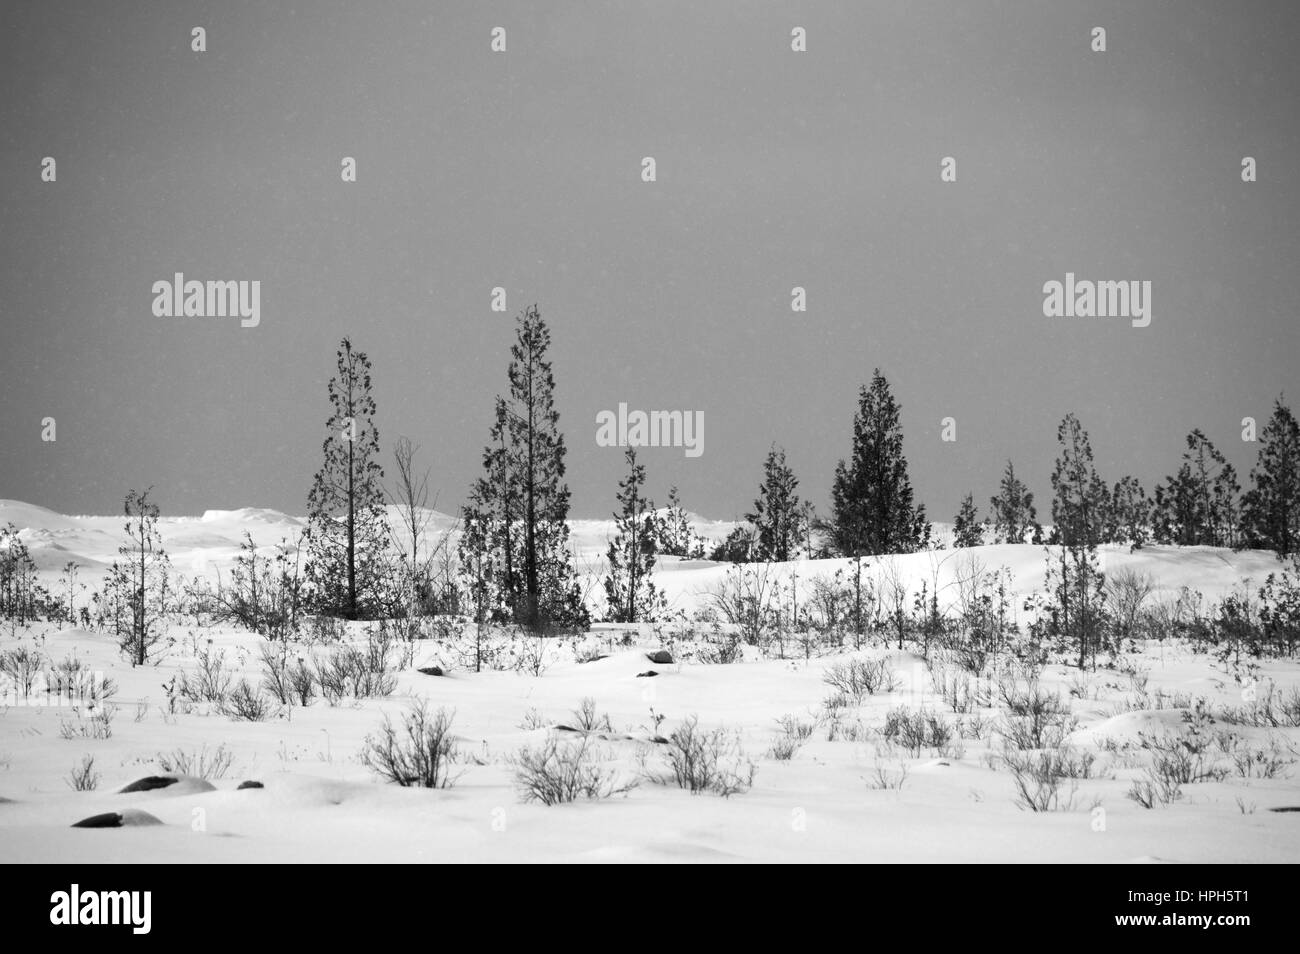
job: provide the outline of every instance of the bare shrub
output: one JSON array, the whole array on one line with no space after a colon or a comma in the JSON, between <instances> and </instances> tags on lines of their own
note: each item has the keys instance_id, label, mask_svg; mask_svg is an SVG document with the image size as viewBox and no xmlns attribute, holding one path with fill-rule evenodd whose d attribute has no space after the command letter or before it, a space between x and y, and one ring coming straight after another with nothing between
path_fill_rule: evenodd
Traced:
<instances>
[{"instance_id":1,"label":"bare shrub","mask_svg":"<svg viewBox=\"0 0 1300 954\"><path fill-rule=\"evenodd\" d=\"M799 719L791 714L786 714L776 721L784 734L803 740L810 739L815 730L815 723Z\"/></svg>"},{"instance_id":2,"label":"bare shrub","mask_svg":"<svg viewBox=\"0 0 1300 954\"><path fill-rule=\"evenodd\" d=\"M1116 635L1120 641L1130 639L1136 635L1144 604L1155 590L1155 579L1151 574L1137 571L1129 567L1124 567L1106 575L1104 585L1106 603L1116 628Z\"/></svg>"},{"instance_id":3,"label":"bare shrub","mask_svg":"<svg viewBox=\"0 0 1300 954\"><path fill-rule=\"evenodd\" d=\"M900 746L916 756L925 748L943 749L953 743L954 727L933 712L923 708L913 711L904 706L892 709L888 712L881 733L886 740Z\"/></svg>"},{"instance_id":4,"label":"bare shrub","mask_svg":"<svg viewBox=\"0 0 1300 954\"><path fill-rule=\"evenodd\" d=\"M1243 725L1274 728L1285 727L1291 728L1300 727L1300 687L1293 687L1288 694L1280 691L1270 679L1261 687L1253 687L1251 699L1240 707L1225 706L1219 713L1219 718L1225 721Z\"/></svg>"},{"instance_id":5,"label":"bare shrub","mask_svg":"<svg viewBox=\"0 0 1300 954\"><path fill-rule=\"evenodd\" d=\"M1059 747L1064 744L1066 738L1077 726L1077 719L1063 712L1035 712L1022 717L1006 716L998 730L1005 740L1021 750L1036 750Z\"/></svg>"},{"instance_id":6,"label":"bare shrub","mask_svg":"<svg viewBox=\"0 0 1300 954\"><path fill-rule=\"evenodd\" d=\"M312 680L315 687L329 706L337 706L347 693L349 684L349 667L347 661L341 659L339 653L331 653L324 656L312 656L312 662L314 670Z\"/></svg>"},{"instance_id":7,"label":"bare shrub","mask_svg":"<svg viewBox=\"0 0 1300 954\"><path fill-rule=\"evenodd\" d=\"M387 627L369 628L365 645L361 647L345 646L339 650L335 658L340 669L346 678L349 694L358 699L390 696L396 687L396 678L394 652L396 640Z\"/></svg>"},{"instance_id":8,"label":"bare shrub","mask_svg":"<svg viewBox=\"0 0 1300 954\"><path fill-rule=\"evenodd\" d=\"M72 720L60 716L59 736L65 740L77 739L107 740L112 737L112 722L116 712L116 706L108 705L86 718L75 712Z\"/></svg>"},{"instance_id":9,"label":"bare shrub","mask_svg":"<svg viewBox=\"0 0 1300 954\"><path fill-rule=\"evenodd\" d=\"M788 714L777 720L780 731L769 748L768 753L774 759L783 761L791 759L811 736L815 728L815 723L802 721Z\"/></svg>"},{"instance_id":10,"label":"bare shrub","mask_svg":"<svg viewBox=\"0 0 1300 954\"><path fill-rule=\"evenodd\" d=\"M257 722L265 721L271 714L273 705L261 688L255 688L249 684L247 680L241 678L239 682L227 697L223 712L234 720Z\"/></svg>"},{"instance_id":11,"label":"bare shrub","mask_svg":"<svg viewBox=\"0 0 1300 954\"><path fill-rule=\"evenodd\" d=\"M1288 767L1296 760L1283 753L1282 747L1276 738L1270 738L1268 746L1264 748L1253 748L1242 744L1234 738L1234 744L1229 754L1237 775L1243 778L1255 778L1268 779L1289 777Z\"/></svg>"},{"instance_id":12,"label":"bare shrub","mask_svg":"<svg viewBox=\"0 0 1300 954\"><path fill-rule=\"evenodd\" d=\"M1003 681L999 687L1002 700L1008 711L999 730L1006 740L1022 751L1061 747L1065 738L1077 725L1077 720L1072 717L1067 706L1058 694L1041 690L1036 680L1031 680L1022 686L1014 681Z\"/></svg>"},{"instance_id":13,"label":"bare shrub","mask_svg":"<svg viewBox=\"0 0 1300 954\"><path fill-rule=\"evenodd\" d=\"M306 706L311 703L319 687L315 671L300 657L287 667L290 692L300 706Z\"/></svg>"},{"instance_id":14,"label":"bare shrub","mask_svg":"<svg viewBox=\"0 0 1300 954\"><path fill-rule=\"evenodd\" d=\"M264 642L259 645L259 658L262 668L264 689L282 705L290 705L294 698L287 643L282 642L278 643Z\"/></svg>"},{"instance_id":15,"label":"bare shrub","mask_svg":"<svg viewBox=\"0 0 1300 954\"><path fill-rule=\"evenodd\" d=\"M874 790L900 790L905 783L909 772L909 767L905 761L898 760L896 769L890 771L878 758L874 764L872 772L867 778L867 787Z\"/></svg>"},{"instance_id":16,"label":"bare shrub","mask_svg":"<svg viewBox=\"0 0 1300 954\"><path fill-rule=\"evenodd\" d=\"M768 749L768 756L779 761L790 761L803 745L803 740L787 735L776 735Z\"/></svg>"},{"instance_id":17,"label":"bare shrub","mask_svg":"<svg viewBox=\"0 0 1300 954\"><path fill-rule=\"evenodd\" d=\"M1095 754L1063 745L1031 751L1007 743L994 761L1008 769L1014 781L1017 807L1035 812L1073 809L1077 788L1076 779L1094 778Z\"/></svg>"},{"instance_id":18,"label":"bare shrub","mask_svg":"<svg viewBox=\"0 0 1300 954\"><path fill-rule=\"evenodd\" d=\"M96 789L101 776L94 769L94 756L87 754L83 758L80 764L72 769L65 781L75 792L92 791Z\"/></svg>"},{"instance_id":19,"label":"bare shrub","mask_svg":"<svg viewBox=\"0 0 1300 954\"><path fill-rule=\"evenodd\" d=\"M721 728L710 731L700 729L697 715L692 715L670 734L666 755L672 783L695 794L708 792L726 797L748 791L752 784L756 769L754 763L746 758L737 736Z\"/></svg>"},{"instance_id":20,"label":"bare shrub","mask_svg":"<svg viewBox=\"0 0 1300 954\"><path fill-rule=\"evenodd\" d=\"M526 711L522 720L518 725L518 728L529 731L545 728L548 724L538 709L533 707Z\"/></svg>"},{"instance_id":21,"label":"bare shrub","mask_svg":"<svg viewBox=\"0 0 1300 954\"><path fill-rule=\"evenodd\" d=\"M958 722L957 729L960 736L967 739L981 740L989 735L993 721L977 714Z\"/></svg>"},{"instance_id":22,"label":"bare shrub","mask_svg":"<svg viewBox=\"0 0 1300 954\"><path fill-rule=\"evenodd\" d=\"M509 661L510 668L519 673L540 677L546 672L555 661L555 654L552 648L558 641L542 632L529 633L522 627L516 627L510 645L512 655Z\"/></svg>"},{"instance_id":23,"label":"bare shrub","mask_svg":"<svg viewBox=\"0 0 1300 954\"><path fill-rule=\"evenodd\" d=\"M200 749L192 752L179 747L168 753L157 753L156 760L162 771L179 775L190 776L211 780L224 778L233 763L233 754L223 743L210 751L206 743Z\"/></svg>"},{"instance_id":24,"label":"bare shrub","mask_svg":"<svg viewBox=\"0 0 1300 954\"><path fill-rule=\"evenodd\" d=\"M1142 778L1135 780L1125 796L1147 809L1167 805L1182 797L1181 785L1174 780L1151 769L1146 769Z\"/></svg>"},{"instance_id":25,"label":"bare shrub","mask_svg":"<svg viewBox=\"0 0 1300 954\"><path fill-rule=\"evenodd\" d=\"M711 626L709 633L701 636L694 653L697 662L707 665L727 665L742 662L744 658L744 643L740 630L734 627L726 631L715 621Z\"/></svg>"},{"instance_id":26,"label":"bare shrub","mask_svg":"<svg viewBox=\"0 0 1300 954\"><path fill-rule=\"evenodd\" d=\"M576 728L583 733L600 732L612 732L612 726L608 714L598 714L595 700L591 697L584 697L579 708L573 711Z\"/></svg>"},{"instance_id":27,"label":"bare shrub","mask_svg":"<svg viewBox=\"0 0 1300 954\"><path fill-rule=\"evenodd\" d=\"M992 702L990 689L985 682L963 670L953 671L939 665L931 667L932 679L936 690L941 696L946 704L954 713L963 714L972 712L977 708L988 707Z\"/></svg>"},{"instance_id":28,"label":"bare shrub","mask_svg":"<svg viewBox=\"0 0 1300 954\"><path fill-rule=\"evenodd\" d=\"M855 717L851 719L846 716L843 710L835 710L827 718L827 740L832 742L837 741L859 742L865 740L869 736L869 731L860 718Z\"/></svg>"},{"instance_id":29,"label":"bare shrub","mask_svg":"<svg viewBox=\"0 0 1300 954\"><path fill-rule=\"evenodd\" d=\"M1162 779L1168 779L1179 786L1203 781L1220 781L1228 774L1228 769L1219 764L1219 756L1214 752L1215 736L1207 730L1205 716L1192 716L1179 733L1138 734L1139 745L1151 755L1153 772Z\"/></svg>"},{"instance_id":30,"label":"bare shrub","mask_svg":"<svg viewBox=\"0 0 1300 954\"><path fill-rule=\"evenodd\" d=\"M90 670L88 666L75 656L67 656L53 668L50 683L46 688L47 693L76 704L94 708L116 694L117 686L111 678Z\"/></svg>"},{"instance_id":31,"label":"bare shrub","mask_svg":"<svg viewBox=\"0 0 1300 954\"><path fill-rule=\"evenodd\" d=\"M450 732L455 712L441 708L431 713L426 700L417 700L403 717L400 732L386 714L378 736L366 736L361 756L363 764L388 780L404 787L450 788L460 776L451 774L458 746Z\"/></svg>"},{"instance_id":32,"label":"bare shrub","mask_svg":"<svg viewBox=\"0 0 1300 954\"><path fill-rule=\"evenodd\" d=\"M215 703L219 708L224 706L234 678L233 674L225 666L225 651L214 651L210 644L196 652L196 666L192 676L184 671L180 672L180 680L178 690L181 697L193 703Z\"/></svg>"},{"instance_id":33,"label":"bare shrub","mask_svg":"<svg viewBox=\"0 0 1300 954\"><path fill-rule=\"evenodd\" d=\"M850 659L844 662L837 662L828 667L823 676L823 681L835 691L859 704L866 696L881 692L895 691L900 685L897 675L885 659L872 660Z\"/></svg>"},{"instance_id":34,"label":"bare shrub","mask_svg":"<svg viewBox=\"0 0 1300 954\"><path fill-rule=\"evenodd\" d=\"M776 603L780 583L770 564L748 564L729 568L724 578L707 594L708 604L725 622L738 627L743 641L750 645L762 645L769 630L777 621Z\"/></svg>"},{"instance_id":35,"label":"bare shrub","mask_svg":"<svg viewBox=\"0 0 1300 954\"><path fill-rule=\"evenodd\" d=\"M43 657L39 650L25 646L20 646L12 650L0 651L0 672L9 677L13 684L15 693L21 698L29 697L40 680L43 666Z\"/></svg>"},{"instance_id":36,"label":"bare shrub","mask_svg":"<svg viewBox=\"0 0 1300 954\"><path fill-rule=\"evenodd\" d=\"M598 752L594 747L590 736L582 735L571 741L560 742L552 734L539 746L522 748L511 758L516 785L524 802L536 801L548 806L576 801L578 798L601 799L629 791L636 786L636 779L621 779L620 773L601 765Z\"/></svg>"}]
</instances>

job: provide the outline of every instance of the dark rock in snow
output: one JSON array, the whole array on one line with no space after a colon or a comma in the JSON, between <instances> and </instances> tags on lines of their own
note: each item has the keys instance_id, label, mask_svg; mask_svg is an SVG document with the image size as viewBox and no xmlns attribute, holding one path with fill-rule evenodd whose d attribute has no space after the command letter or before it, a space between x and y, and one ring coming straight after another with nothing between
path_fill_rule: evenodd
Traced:
<instances>
[{"instance_id":1,"label":"dark rock in snow","mask_svg":"<svg viewBox=\"0 0 1300 954\"><path fill-rule=\"evenodd\" d=\"M70 827L87 828L116 828L130 826L138 826L161 825L161 821L149 813L133 809L128 809L121 812L109 812L91 816L75 823Z\"/></svg>"},{"instance_id":2,"label":"dark rock in snow","mask_svg":"<svg viewBox=\"0 0 1300 954\"><path fill-rule=\"evenodd\" d=\"M264 785L259 781L251 780L247 780L242 782L237 786L237 790L254 789L263 789Z\"/></svg>"},{"instance_id":3,"label":"dark rock in snow","mask_svg":"<svg viewBox=\"0 0 1300 954\"><path fill-rule=\"evenodd\" d=\"M659 674L653 670L649 670L637 674L637 678L650 677L655 677Z\"/></svg>"},{"instance_id":4,"label":"dark rock in snow","mask_svg":"<svg viewBox=\"0 0 1300 954\"><path fill-rule=\"evenodd\" d=\"M177 783L177 778L162 776L149 776L135 781L120 789L118 793L128 793L157 790Z\"/></svg>"},{"instance_id":5,"label":"dark rock in snow","mask_svg":"<svg viewBox=\"0 0 1300 954\"><path fill-rule=\"evenodd\" d=\"M75 823L70 827L87 828L111 828L122 827L124 817L118 812L110 812L88 817Z\"/></svg>"},{"instance_id":6,"label":"dark rock in snow","mask_svg":"<svg viewBox=\"0 0 1300 954\"><path fill-rule=\"evenodd\" d=\"M445 675L440 666L434 666L419 668L418 671L423 674L436 677Z\"/></svg>"},{"instance_id":7,"label":"dark rock in snow","mask_svg":"<svg viewBox=\"0 0 1300 954\"><path fill-rule=\"evenodd\" d=\"M647 658L653 663L665 665L672 664L674 660L669 652L665 650L660 650L653 653L646 653Z\"/></svg>"}]
</instances>

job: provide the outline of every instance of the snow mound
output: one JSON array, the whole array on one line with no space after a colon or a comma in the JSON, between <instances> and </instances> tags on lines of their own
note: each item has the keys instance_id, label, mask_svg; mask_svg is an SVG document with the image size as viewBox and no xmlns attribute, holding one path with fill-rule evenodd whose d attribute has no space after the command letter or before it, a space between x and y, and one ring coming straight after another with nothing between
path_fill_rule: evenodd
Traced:
<instances>
[{"instance_id":1,"label":"snow mound","mask_svg":"<svg viewBox=\"0 0 1300 954\"><path fill-rule=\"evenodd\" d=\"M1177 734L1183 725L1186 709L1166 709L1133 711L1118 714L1072 734L1071 739L1076 743L1098 745L1107 740L1114 740L1121 743L1137 741L1139 734L1150 736L1154 735Z\"/></svg>"},{"instance_id":2,"label":"snow mound","mask_svg":"<svg viewBox=\"0 0 1300 954\"><path fill-rule=\"evenodd\" d=\"M234 510L207 510L198 518L200 522L211 524L215 523L232 525L240 527L250 523L299 526L303 525L303 520L272 509L247 507Z\"/></svg>"},{"instance_id":3,"label":"snow mound","mask_svg":"<svg viewBox=\"0 0 1300 954\"><path fill-rule=\"evenodd\" d=\"M20 529L37 530L66 530L78 528L80 525L76 518L66 516L40 506L9 499L0 499L0 526L12 523Z\"/></svg>"},{"instance_id":4,"label":"snow mound","mask_svg":"<svg viewBox=\"0 0 1300 954\"><path fill-rule=\"evenodd\" d=\"M210 782L202 778L192 776L178 775L174 773L166 773L156 778L174 778L176 782L160 787L152 787L132 793L152 797L168 797L182 795L194 795L215 791L216 787Z\"/></svg>"}]
</instances>

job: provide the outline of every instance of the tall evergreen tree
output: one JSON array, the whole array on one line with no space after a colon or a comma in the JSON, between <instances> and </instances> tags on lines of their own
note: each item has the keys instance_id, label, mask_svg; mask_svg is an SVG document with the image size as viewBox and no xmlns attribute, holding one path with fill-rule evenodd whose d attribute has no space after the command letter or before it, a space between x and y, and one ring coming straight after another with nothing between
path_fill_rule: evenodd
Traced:
<instances>
[{"instance_id":1,"label":"tall evergreen tree","mask_svg":"<svg viewBox=\"0 0 1300 954\"><path fill-rule=\"evenodd\" d=\"M875 369L870 387L860 388L858 410L855 416L852 453L848 461L841 460L837 466L832 491L832 514L828 523L832 542L840 555L851 556L917 551L928 544L930 532L923 505L914 506L906 459L903 455L900 410L883 375Z\"/></svg>"},{"instance_id":2,"label":"tall evergreen tree","mask_svg":"<svg viewBox=\"0 0 1300 954\"><path fill-rule=\"evenodd\" d=\"M1032 530L1037 537L1039 530L1033 494L1016 475L1012 463L1009 459L1000 482L998 495L990 499L994 543L1024 543L1026 535Z\"/></svg>"},{"instance_id":3,"label":"tall evergreen tree","mask_svg":"<svg viewBox=\"0 0 1300 954\"><path fill-rule=\"evenodd\" d=\"M958 512L954 520L954 548L961 548L975 547L983 545L984 528L979 520L977 510L973 502L973 496L968 493L963 499Z\"/></svg>"},{"instance_id":4,"label":"tall evergreen tree","mask_svg":"<svg viewBox=\"0 0 1300 954\"><path fill-rule=\"evenodd\" d=\"M653 503L644 497L645 467L637 462L635 450L628 447L625 457L629 470L628 475L620 481L617 499L620 509L614 513L617 533L607 552L609 568L604 584L611 621L625 623L653 621L665 608L665 598L652 582L656 558L656 529Z\"/></svg>"},{"instance_id":5,"label":"tall evergreen tree","mask_svg":"<svg viewBox=\"0 0 1300 954\"><path fill-rule=\"evenodd\" d=\"M1260 433L1261 445L1256 465L1251 470L1252 489L1242 498L1242 532L1248 546L1275 550L1281 558L1300 550L1300 424L1279 396L1268 422Z\"/></svg>"},{"instance_id":6,"label":"tall evergreen tree","mask_svg":"<svg viewBox=\"0 0 1300 954\"><path fill-rule=\"evenodd\" d=\"M764 464L764 478L754 505L754 511L745 515L745 519L754 526L757 534L757 548L754 558L760 562L786 562L796 557L804 536L804 510L797 492L798 481L792 470L787 464L784 450L773 444Z\"/></svg>"},{"instance_id":7,"label":"tall evergreen tree","mask_svg":"<svg viewBox=\"0 0 1300 954\"><path fill-rule=\"evenodd\" d=\"M323 449L323 466L317 471L308 499L308 559L306 572L312 601L319 611L349 619L372 618L382 612L384 585L384 557L388 539L378 432L374 422L376 406L372 393L371 365L366 353L354 350L349 338L344 337L336 354L337 372L327 385L331 409Z\"/></svg>"},{"instance_id":8,"label":"tall evergreen tree","mask_svg":"<svg viewBox=\"0 0 1300 954\"><path fill-rule=\"evenodd\" d=\"M494 550L492 565L498 569L493 602L499 615L536 632L586 625L588 617L572 566L568 543L569 490L564 480L566 447L558 427L559 415L554 406L554 376L547 356L551 335L535 304L519 316L508 371L508 395L497 399L495 419L483 458L485 474L473 486L463 517L482 527L482 533L462 536L462 548L479 540Z\"/></svg>"},{"instance_id":9,"label":"tall evergreen tree","mask_svg":"<svg viewBox=\"0 0 1300 954\"><path fill-rule=\"evenodd\" d=\"M1055 494L1052 502L1053 542L1068 546L1095 546L1103 540L1104 524L1110 500L1109 491L1095 469L1089 436L1073 413L1064 418L1058 430L1058 441L1061 449L1050 480Z\"/></svg>"},{"instance_id":10,"label":"tall evergreen tree","mask_svg":"<svg viewBox=\"0 0 1300 954\"><path fill-rule=\"evenodd\" d=\"M1056 601L1052 611L1053 627L1058 635L1079 647L1079 667L1083 668L1090 654L1095 661L1096 650L1104 634L1104 577L1100 570L1097 552L1110 500L1109 491L1095 470L1089 438L1075 415L1068 413L1057 430L1060 450L1051 479L1055 495L1052 503L1053 541L1061 546L1056 562L1049 559L1048 586Z\"/></svg>"},{"instance_id":11,"label":"tall evergreen tree","mask_svg":"<svg viewBox=\"0 0 1300 954\"><path fill-rule=\"evenodd\" d=\"M1187 446L1179 471L1156 488L1153 505L1153 535L1158 543L1182 545L1232 546L1235 542L1238 521L1237 496L1240 490L1234 469L1201 431L1197 428L1186 437Z\"/></svg>"}]
</instances>

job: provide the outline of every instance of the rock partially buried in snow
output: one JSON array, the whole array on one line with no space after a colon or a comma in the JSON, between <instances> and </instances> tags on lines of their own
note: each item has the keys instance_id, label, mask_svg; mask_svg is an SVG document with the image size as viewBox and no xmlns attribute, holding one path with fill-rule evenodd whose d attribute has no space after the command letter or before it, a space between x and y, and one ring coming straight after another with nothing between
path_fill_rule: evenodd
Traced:
<instances>
[{"instance_id":1,"label":"rock partially buried in snow","mask_svg":"<svg viewBox=\"0 0 1300 954\"><path fill-rule=\"evenodd\" d=\"M150 814L136 809L127 809L120 812L110 812L91 816L75 823L70 827L81 828L112 828L161 825L162 821Z\"/></svg>"},{"instance_id":2,"label":"rock partially buried in snow","mask_svg":"<svg viewBox=\"0 0 1300 954\"><path fill-rule=\"evenodd\" d=\"M251 780L247 780L242 782L237 786L237 790L254 789L263 789L264 785L259 781Z\"/></svg>"},{"instance_id":3,"label":"rock partially buried in snow","mask_svg":"<svg viewBox=\"0 0 1300 954\"><path fill-rule=\"evenodd\" d=\"M651 677L655 677L659 674L654 670L648 670L637 674L637 678Z\"/></svg>"},{"instance_id":4,"label":"rock partially buried in snow","mask_svg":"<svg viewBox=\"0 0 1300 954\"><path fill-rule=\"evenodd\" d=\"M653 663L664 665L672 664L674 660L670 653L665 650L660 650L653 653L646 653L647 658Z\"/></svg>"},{"instance_id":5,"label":"rock partially buried in snow","mask_svg":"<svg viewBox=\"0 0 1300 954\"><path fill-rule=\"evenodd\" d=\"M162 776L148 776L132 782L120 789L119 794L157 790L168 787L177 783L178 779L174 777Z\"/></svg>"},{"instance_id":6,"label":"rock partially buried in snow","mask_svg":"<svg viewBox=\"0 0 1300 954\"><path fill-rule=\"evenodd\" d=\"M417 671L423 674L438 677L445 675L441 667L435 665L433 666L419 668Z\"/></svg>"},{"instance_id":7,"label":"rock partially buried in snow","mask_svg":"<svg viewBox=\"0 0 1300 954\"><path fill-rule=\"evenodd\" d=\"M175 775L151 776L138 780L119 790L119 794L146 792L155 792L168 796L194 795L215 791L217 787L207 780L195 776Z\"/></svg>"}]
</instances>

